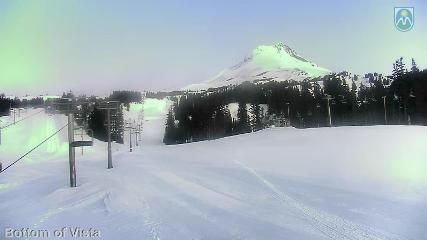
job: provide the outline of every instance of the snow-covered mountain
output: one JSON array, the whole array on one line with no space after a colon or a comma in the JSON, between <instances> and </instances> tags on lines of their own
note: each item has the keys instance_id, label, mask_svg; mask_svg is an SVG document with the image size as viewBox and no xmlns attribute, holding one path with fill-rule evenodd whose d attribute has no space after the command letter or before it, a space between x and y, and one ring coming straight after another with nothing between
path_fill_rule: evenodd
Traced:
<instances>
[{"instance_id":1,"label":"snow-covered mountain","mask_svg":"<svg viewBox=\"0 0 427 240\"><path fill-rule=\"evenodd\" d=\"M231 85L237 85L247 81L253 82L268 81L281 81L290 80L301 81L307 79L323 76L330 73L329 70L318 66L299 55L292 49L283 43L279 43L272 45L262 45L255 48L250 55L245 58L242 62L230 68L223 71L211 80L203 83L190 85L184 88L184 90L204 90L204 89L221 87Z\"/></svg>"}]
</instances>

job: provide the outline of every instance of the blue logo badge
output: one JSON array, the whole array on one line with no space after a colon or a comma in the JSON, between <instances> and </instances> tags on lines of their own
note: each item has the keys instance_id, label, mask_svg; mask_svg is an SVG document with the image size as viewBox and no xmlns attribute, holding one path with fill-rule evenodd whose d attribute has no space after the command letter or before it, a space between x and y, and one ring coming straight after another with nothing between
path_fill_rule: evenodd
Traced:
<instances>
[{"instance_id":1,"label":"blue logo badge","mask_svg":"<svg viewBox=\"0 0 427 240\"><path fill-rule=\"evenodd\" d=\"M396 7L394 13L394 20L396 28L400 31L405 32L409 31L413 28L414 24L414 8L412 7Z\"/></svg>"}]
</instances>

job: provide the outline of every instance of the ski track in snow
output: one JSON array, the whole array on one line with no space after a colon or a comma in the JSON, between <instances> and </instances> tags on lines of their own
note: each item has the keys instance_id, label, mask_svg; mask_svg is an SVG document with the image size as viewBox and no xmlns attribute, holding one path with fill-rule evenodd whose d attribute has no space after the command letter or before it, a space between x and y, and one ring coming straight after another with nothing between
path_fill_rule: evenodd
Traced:
<instances>
[{"instance_id":1,"label":"ski track in snow","mask_svg":"<svg viewBox=\"0 0 427 240\"><path fill-rule=\"evenodd\" d=\"M152 217L151 208L149 203L144 197L143 191L139 188L132 185L127 186L132 193L133 191L133 196L130 198L133 199L135 204L132 210L135 215L139 218L133 221L133 225L138 226L145 230L143 235L147 234L149 237L149 239L160 240L160 232L161 220L157 219L157 220ZM113 205L117 204L117 200L111 195L121 195L121 193L116 192L112 192L107 195L103 200L106 211L113 213L115 213L117 208ZM125 181L132 182L136 182L138 181L132 178L129 178Z\"/></svg>"},{"instance_id":2,"label":"ski track in snow","mask_svg":"<svg viewBox=\"0 0 427 240\"><path fill-rule=\"evenodd\" d=\"M260 181L264 185L274 193L274 198L279 200L292 211L298 214L302 214L304 219L311 225L327 237L334 240L409 240L406 238L388 233L383 233L370 229L369 227L360 225L336 216L305 205L305 204L294 199L280 190L269 181L259 174L252 168L235 159L234 162L246 170Z\"/></svg>"},{"instance_id":3,"label":"ski track in snow","mask_svg":"<svg viewBox=\"0 0 427 240\"><path fill-rule=\"evenodd\" d=\"M144 226L149 228L149 232L153 240L160 240L159 229L160 223L157 222L153 220L150 214L150 207L148 203L142 199L140 199L142 206L143 204L144 219Z\"/></svg>"}]
</instances>

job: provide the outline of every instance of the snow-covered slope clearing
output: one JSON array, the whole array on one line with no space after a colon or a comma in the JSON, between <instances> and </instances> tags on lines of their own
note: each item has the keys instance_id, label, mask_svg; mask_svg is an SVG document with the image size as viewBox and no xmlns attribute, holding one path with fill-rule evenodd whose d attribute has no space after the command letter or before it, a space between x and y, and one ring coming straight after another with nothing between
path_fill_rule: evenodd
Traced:
<instances>
[{"instance_id":1,"label":"snow-covered slope clearing","mask_svg":"<svg viewBox=\"0 0 427 240\"><path fill-rule=\"evenodd\" d=\"M411 126L349 127L298 130L290 128L277 128L218 140L171 146L161 145L164 120L167 110L167 102L156 100L141 109L151 111L144 124L143 143L130 154L126 146L116 146L113 155L114 169L106 170L106 155L103 143L95 144L91 154L77 155L77 188L68 188L68 161L66 153L60 153L45 161L35 161L43 156L43 152L28 157L31 161L20 162L0 175L0 227L43 229L51 230L68 227L94 228L100 230L103 239L303 239L423 239L427 234L425 219L427 218L427 159L424 153L427 140L427 128ZM33 129L35 125L28 124L18 130L24 134ZM2 155L8 151L2 144L0 151L3 162L10 161ZM137 111L141 108L130 108Z\"/></svg>"}]
</instances>

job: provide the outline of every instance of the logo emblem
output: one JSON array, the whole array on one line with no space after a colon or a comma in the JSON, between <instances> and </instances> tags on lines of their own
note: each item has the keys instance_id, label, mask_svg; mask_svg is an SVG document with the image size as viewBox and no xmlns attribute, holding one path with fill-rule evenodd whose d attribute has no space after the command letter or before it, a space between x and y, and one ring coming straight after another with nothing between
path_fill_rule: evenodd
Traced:
<instances>
[{"instance_id":1,"label":"logo emblem","mask_svg":"<svg viewBox=\"0 0 427 240\"><path fill-rule=\"evenodd\" d=\"M394 20L396 28L400 31L405 32L409 31L413 28L414 24L414 8L412 7L396 7L394 13Z\"/></svg>"}]
</instances>

